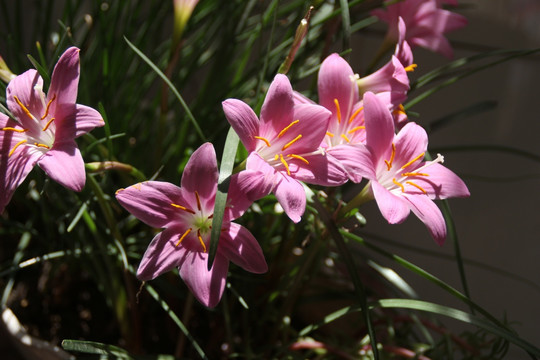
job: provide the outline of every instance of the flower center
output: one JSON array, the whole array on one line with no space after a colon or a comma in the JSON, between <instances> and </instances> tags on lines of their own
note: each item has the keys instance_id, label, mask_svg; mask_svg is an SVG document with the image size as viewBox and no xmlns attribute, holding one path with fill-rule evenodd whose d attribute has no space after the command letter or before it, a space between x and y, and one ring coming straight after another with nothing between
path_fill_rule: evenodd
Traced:
<instances>
[{"instance_id":1,"label":"flower center","mask_svg":"<svg viewBox=\"0 0 540 360\"><path fill-rule=\"evenodd\" d=\"M360 130L365 130L363 117L353 125L353 122L363 110L363 107L360 107L351 114L343 114L339 101L336 97L334 100L337 123L333 123L329 124L329 131L326 132L325 142L331 147L343 144L352 144L362 142L362 136L357 136L362 133ZM344 116L349 119L347 121L343 121L343 116Z\"/></svg>"},{"instance_id":2,"label":"flower center","mask_svg":"<svg viewBox=\"0 0 540 360\"><path fill-rule=\"evenodd\" d=\"M203 252L207 252L206 241L202 238L211 231L213 214L208 216L204 215L201 204L199 195L197 191L195 192L197 211L193 210L189 207L183 205L172 203L170 205L188 214L185 223L189 224L190 227L180 236L176 244L178 246L194 231L196 230L196 240L191 237L193 241L198 242L202 248Z\"/></svg>"}]
</instances>

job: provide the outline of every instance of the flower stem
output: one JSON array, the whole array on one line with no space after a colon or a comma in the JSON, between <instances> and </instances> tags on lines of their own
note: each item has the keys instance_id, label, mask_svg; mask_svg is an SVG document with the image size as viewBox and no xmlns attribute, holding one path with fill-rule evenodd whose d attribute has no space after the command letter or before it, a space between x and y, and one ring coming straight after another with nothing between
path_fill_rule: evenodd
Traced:
<instances>
[{"instance_id":1,"label":"flower stem","mask_svg":"<svg viewBox=\"0 0 540 360\"><path fill-rule=\"evenodd\" d=\"M371 184L369 181L364 188L345 206L340 210L338 214L338 218L347 218L353 215L357 212L359 207L365 203L374 199L373 194L371 190Z\"/></svg>"}]
</instances>

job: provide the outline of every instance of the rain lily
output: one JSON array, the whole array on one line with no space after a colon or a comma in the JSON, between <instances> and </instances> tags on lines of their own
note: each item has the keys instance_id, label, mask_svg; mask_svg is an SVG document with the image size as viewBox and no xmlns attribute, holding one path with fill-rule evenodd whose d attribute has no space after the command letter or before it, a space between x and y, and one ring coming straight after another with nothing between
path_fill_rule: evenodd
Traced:
<instances>
[{"instance_id":1,"label":"rain lily","mask_svg":"<svg viewBox=\"0 0 540 360\"><path fill-rule=\"evenodd\" d=\"M381 20L389 24L389 28L386 37L387 41L394 42L398 41L398 18L402 17L405 23L407 30L406 39L412 47L418 46L426 48L439 53L449 58L453 58L453 51L451 45L444 36L445 33L462 28L467 24L467 19L461 15L442 9L442 4L447 3L453 5L457 5L457 1L453 0L405 0L394 3L393 1L385 2L388 4L384 10L380 9L375 10L371 13L376 16Z\"/></svg>"},{"instance_id":2,"label":"rain lily","mask_svg":"<svg viewBox=\"0 0 540 360\"><path fill-rule=\"evenodd\" d=\"M264 174L264 186L272 190L287 215L295 222L299 222L306 206L306 195L301 182L326 186L335 186L343 184L347 179L345 170L333 157L325 155L324 151L320 146L326 133L331 112L323 107L313 104L294 104L292 87L286 76L278 74L270 86L261 110L260 120L248 105L238 99L229 99L223 102L223 109L229 122L250 154L246 162L246 169L258 170Z\"/></svg>"},{"instance_id":3,"label":"rain lily","mask_svg":"<svg viewBox=\"0 0 540 360\"><path fill-rule=\"evenodd\" d=\"M0 113L0 213L10 200L15 190L23 181L36 163L54 180L69 189L80 192L84 186L86 178L83 159L74 139L98 126L103 126L104 122L100 114L94 109L76 103L79 77L79 49L73 47L66 50L55 66L47 96L43 91L43 81L36 70L29 70L11 80L8 85L6 93L7 105L17 122Z\"/></svg>"},{"instance_id":4,"label":"rain lily","mask_svg":"<svg viewBox=\"0 0 540 360\"><path fill-rule=\"evenodd\" d=\"M252 204L252 197L258 197L257 188L252 182L251 176L244 176L248 172L242 172L231 177L228 196L228 201L222 224L221 234L212 268L208 271L208 252L218 176L216 156L212 143L205 143L193 153L184 170L181 181L181 187L166 182L152 181L143 182L117 191L116 199L133 215L150 226L165 229L154 237L143 257L137 271L137 277L144 281L150 280L176 267L189 289L203 305L214 308L220 300L226 284L226 278L230 261L251 272L262 273L267 272L267 265L259 244L247 229L231 221L240 216Z\"/></svg>"},{"instance_id":5,"label":"rain lily","mask_svg":"<svg viewBox=\"0 0 540 360\"><path fill-rule=\"evenodd\" d=\"M404 221L411 211L426 225L432 236L438 244L443 244L446 237L446 227L444 219L439 209L432 200L454 197L466 197L470 195L465 183L454 173L442 165L444 159L440 154L433 161L424 161L428 143L426 131L415 123L408 123L396 136L394 132L394 122L388 109L376 96L367 92L364 97L364 108L366 127L366 156L362 159L363 163L361 169L366 170L362 175L369 180L369 195L374 197L382 214L389 223L394 224Z\"/></svg>"}]
</instances>

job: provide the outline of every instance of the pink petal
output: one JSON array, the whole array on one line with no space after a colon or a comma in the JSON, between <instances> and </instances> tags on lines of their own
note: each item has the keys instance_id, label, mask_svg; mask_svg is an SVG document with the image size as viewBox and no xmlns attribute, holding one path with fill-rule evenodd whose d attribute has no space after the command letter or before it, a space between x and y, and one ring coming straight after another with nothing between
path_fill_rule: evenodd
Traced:
<instances>
[{"instance_id":1,"label":"pink petal","mask_svg":"<svg viewBox=\"0 0 540 360\"><path fill-rule=\"evenodd\" d=\"M74 191L81 191L85 184L86 176L84 162L78 148L74 141L67 141L60 143L55 143L53 147L38 160L38 164L47 174L51 178L65 187Z\"/></svg>"},{"instance_id":2,"label":"pink petal","mask_svg":"<svg viewBox=\"0 0 540 360\"><path fill-rule=\"evenodd\" d=\"M208 259L208 254L199 252L187 252L178 266L180 275L190 290L195 296L199 302L208 307L215 307L219 302L225 288L227 272L228 272L229 260L218 252L214 260L213 265L210 271L207 269Z\"/></svg>"},{"instance_id":3,"label":"pink petal","mask_svg":"<svg viewBox=\"0 0 540 360\"><path fill-rule=\"evenodd\" d=\"M400 104L406 100L406 95L409 88L409 81L407 73L401 63L396 56L392 56L391 60L381 68L375 72L367 76L361 78L356 82L363 93L368 91L377 94L382 93L386 93L385 100L387 99L386 104L396 106Z\"/></svg>"},{"instance_id":4,"label":"pink petal","mask_svg":"<svg viewBox=\"0 0 540 360\"><path fill-rule=\"evenodd\" d=\"M442 213L435 203L425 195L406 195L404 198L409 202L410 208L413 212L426 226L437 244L442 246L444 244L446 237L446 225Z\"/></svg>"},{"instance_id":5,"label":"pink petal","mask_svg":"<svg viewBox=\"0 0 540 360\"><path fill-rule=\"evenodd\" d=\"M395 143L396 151L395 155L394 166L400 167L408 163L412 160L416 158L427 150L428 138L426 131L420 126L413 122L409 122L400 131L395 138ZM409 171L416 166L411 164L404 170ZM417 164L423 161L423 156L416 161Z\"/></svg>"},{"instance_id":6,"label":"pink petal","mask_svg":"<svg viewBox=\"0 0 540 360\"><path fill-rule=\"evenodd\" d=\"M351 116L353 106L359 101L358 87L355 82L354 77L354 72L348 63L336 53L335 53L328 56L321 65L318 77L318 85L319 101L322 106L332 111L334 120L336 117L336 107L335 100L338 100L341 115L343 118Z\"/></svg>"},{"instance_id":7,"label":"pink petal","mask_svg":"<svg viewBox=\"0 0 540 360\"><path fill-rule=\"evenodd\" d=\"M316 104L316 103L304 95L299 92L293 90L293 100L295 104Z\"/></svg>"},{"instance_id":8,"label":"pink petal","mask_svg":"<svg viewBox=\"0 0 540 360\"><path fill-rule=\"evenodd\" d=\"M249 170L245 170L231 176L227 198L227 206L225 210L225 220L230 221L239 217L250 207L253 202L269 194L273 190L275 176L273 171L269 177L261 171Z\"/></svg>"},{"instance_id":9,"label":"pink petal","mask_svg":"<svg viewBox=\"0 0 540 360\"><path fill-rule=\"evenodd\" d=\"M143 256L137 271L137 278L143 281L151 280L173 269L179 265L189 252L182 246L175 246L180 236L186 229L172 228L168 228L157 234L151 242Z\"/></svg>"},{"instance_id":10,"label":"pink petal","mask_svg":"<svg viewBox=\"0 0 540 360\"><path fill-rule=\"evenodd\" d=\"M375 199L383 217L391 224L397 224L402 222L406 219L410 212L409 206L402 196L398 196L393 194L378 183L372 180L372 188Z\"/></svg>"},{"instance_id":11,"label":"pink petal","mask_svg":"<svg viewBox=\"0 0 540 360\"><path fill-rule=\"evenodd\" d=\"M186 206L186 202L182 195L179 187L170 183L157 181L147 181L130 186L125 189L121 189L116 192L116 198L123 207L137 218L149 225L156 228L161 228L169 226L179 219L183 211L172 206L171 204Z\"/></svg>"},{"instance_id":12,"label":"pink petal","mask_svg":"<svg viewBox=\"0 0 540 360\"><path fill-rule=\"evenodd\" d=\"M245 270L254 273L265 273L268 269L261 247L253 235L247 229L240 225L235 223L229 223L227 230L223 232L219 244L218 251L231 261Z\"/></svg>"},{"instance_id":13,"label":"pink petal","mask_svg":"<svg viewBox=\"0 0 540 360\"><path fill-rule=\"evenodd\" d=\"M72 113L74 120L64 120L67 121L74 121L76 130L75 137L78 137L91 131L96 127L100 127L106 125L100 113L94 109L90 107L84 105L76 104L75 109L75 113Z\"/></svg>"},{"instance_id":14,"label":"pink petal","mask_svg":"<svg viewBox=\"0 0 540 360\"><path fill-rule=\"evenodd\" d=\"M57 99L51 103L51 111L54 115L57 104L75 104L77 99L79 76L79 49L75 47L70 47L62 54L55 66L51 79L51 84L48 91L47 100L51 100L55 95Z\"/></svg>"},{"instance_id":15,"label":"pink petal","mask_svg":"<svg viewBox=\"0 0 540 360\"><path fill-rule=\"evenodd\" d=\"M253 137L259 135L259 120L256 115L250 107L242 101L235 99L228 99L222 102L222 106L226 117L232 127L238 135L241 141L249 152L255 151L257 140Z\"/></svg>"},{"instance_id":16,"label":"pink petal","mask_svg":"<svg viewBox=\"0 0 540 360\"><path fill-rule=\"evenodd\" d=\"M369 152L365 146L360 144L358 145L340 145L332 148L327 151L328 154L336 158L342 165L345 169L349 178L352 182L359 183L364 178L372 180L376 178L376 176L370 152Z\"/></svg>"},{"instance_id":17,"label":"pink petal","mask_svg":"<svg viewBox=\"0 0 540 360\"><path fill-rule=\"evenodd\" d=\"M303 158L310 163L308 164L304 163L304 161L293 158L287 158L291 175L295 179L311 184L325 186L338 186L344 184L348 179L346 170L337 159L331 156L321 154L305 155Z\"/></svg>"},{"instance_id":18,"label":"pink petal","mask_svg":"<svg viewBox=\"0 0 540 360\"><path fill-rule=\"evenodd\" d=\"M374 94L369 92L364 95L364 114L366 130L366 145L370 150L376 159L380 159L384 158L391 147L392 142L394 138L394 124L392 116L386 105L379 100Z\"/></svg>"},{"instance_id":19,"label":"pink petal","mask_svg":"<svg viewBox=\"0 0 540 360\"><path fill-rule=\"evenodd\" d=\"M286 175L278 173L281 178L274 188L274 193L278 201L286 213L293 222L298 223L305 210L306 202L306 195L303 186L296 180Z\"/></svg>"},{"instance_id":20,"label":"pink petal","mask_svg":"<svg viewBox=\"0 0 540 360\"><path fill-rule=\"evenodd\" d=\"M330 111L323 107L318 105L304 104L294 105L294 119L300 121L296 124L282 136L280 140L276 141L276 145L283 146L294 139L299 135L302 135L301 139L295 142L286 149L286 153L303 154L312 152L318 149L326 133L329 119L331 115Z\"/></svg>"},{"instance_id":21,"label":"pink petal","mask_svg":"<svg viewBox=\"0 0 540 360\"><path fill-rule=\"evenodd\" d=\"M421 171L430 175L428 177L422 176L411 177L415 183L423 188L432 199L443 199L455 197L466 197L470 196L469 190L463 181L452 171L440 164L436 163L430 165Z\"/></svg>"},{"instance_id":22,"label":"pink petal","mask_svg":"<svg viewBox=\"0 0 540 360\"><path fill-rule=\"evenodd\" d=\"M193 194L197 191L202 203L206 204L209 206L213 207L214 203L213 203L217 187L218 173L216 156L214 148L211 143L205 143L198 148L191 156L186 165L182 176L181 183L182 188L187 192Z\"/></svg>"},{"instance_id":23,"label":"pink petal","mask_svg":"<svg viewBox=\"0 0 540 360\"><path fill-rule=\"evenodd\" d=\"M291 85L288 79L285 75L279 74L275 76L275 77L269 88L261 110L260 121L259 135L268 139L272 139L285 127L293 121L293 107L294 105Z\"/></svg>"},{"instance_id":24,"label":"pink petal","mask_svg":"<svg viewBox=\"0 0 540 360\"><path fill-rule=\"evenodd\" d=\"M33 116L41 118L45 111L41 98L43 94L42 89L43 85L43 81L36 70L29 70L9 81L6 91L6 100L9 109L21 124L24 128L31 129L39 125L25 113L21 106L16 101L14 97L16 96L19 100L30 112ZM39 90L35 90L36 86Z\"/></svg>"}]
</instances>

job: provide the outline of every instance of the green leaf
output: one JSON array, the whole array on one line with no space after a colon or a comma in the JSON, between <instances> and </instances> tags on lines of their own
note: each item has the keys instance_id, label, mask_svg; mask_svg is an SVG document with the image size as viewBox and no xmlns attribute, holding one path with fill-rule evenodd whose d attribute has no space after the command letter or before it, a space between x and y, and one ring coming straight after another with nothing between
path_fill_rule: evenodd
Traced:
<instances>
[{"instance_id":1,"label":"green leaf","mask_svg":"<svg viewBox=\"0 0 540 360\"><path fill-rule=\"evenodd\" d=\"M211 269L216 254L225 209L229 184L229 179L233 169L239 138L231 126L228 132L225 144L221 163L213 215L211 235L209 250L208 269Z\"/></svg>"},{"instance_id":2,"label":"green leaf","mask_svg":"<svg viewBox=\"0 0 540 360\"><path fill-rule=\"evenodd\" d=\"M119 347L111 345L95 342L89 341L71 340L63 340L61 344L62 348L67 351L72 351L90 354L110 355L114 356L119 359L134 359L127 351Z\"/></svg>"}]
</instances>

